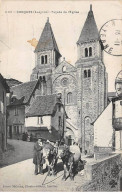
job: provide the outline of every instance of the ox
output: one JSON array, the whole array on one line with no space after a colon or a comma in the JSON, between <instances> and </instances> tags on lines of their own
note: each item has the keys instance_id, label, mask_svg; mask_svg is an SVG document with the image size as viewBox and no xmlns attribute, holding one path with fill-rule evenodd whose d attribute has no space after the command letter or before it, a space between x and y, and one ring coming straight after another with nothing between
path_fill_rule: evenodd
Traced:
<instances>
[{"instance_id":1,"label":"ox","mask_svg":"<svg viewBox=\"0 0 122 195\"><path fill-rule=\"evenodd\" d=\"M78 151L78 146L75 146L71 147L71 148L65 145L61 147L60 148L58 154L58 156L62 159L64 170L64 174L62 179L66 180L69 176L71 180L74 180L74 177L77 172L78 174L78 164L80 160L82 163L81 158L81 154L79 149Z\"/></svg>"},{"instance_id":2,"label":"ox","mask_svg":"<svg viewBox=\"0 0 122 195\"><path fill-rule=\"evenodd\" d=\"M47 169L48 167L48 174L50 177L51 173L53 175L55 175L56 171L57 159L57 152L55 148L52 144L48 143L47 143L43 145L43 154L44 164L45 162Z\"/></svg>"}]
</instances>

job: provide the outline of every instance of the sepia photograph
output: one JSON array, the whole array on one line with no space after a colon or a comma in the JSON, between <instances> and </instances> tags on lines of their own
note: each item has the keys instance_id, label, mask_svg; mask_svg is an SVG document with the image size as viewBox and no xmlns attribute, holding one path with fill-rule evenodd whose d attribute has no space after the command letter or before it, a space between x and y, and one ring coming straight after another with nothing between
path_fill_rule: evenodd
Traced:
<instances>
[{"instance_id":1,"label":"sepia photograph","mask_svg":"<svg viewBox=\"0 0 122 195\"><path fill-rule=\"evenodd\" d=\"M120 0L116 1L104 1L100 0L92 1L79 0L74 1L68 0L42 1L44 0L0 0L0 192L122 192L122 11L122 3Z\"/></svg>"}]
</instances>

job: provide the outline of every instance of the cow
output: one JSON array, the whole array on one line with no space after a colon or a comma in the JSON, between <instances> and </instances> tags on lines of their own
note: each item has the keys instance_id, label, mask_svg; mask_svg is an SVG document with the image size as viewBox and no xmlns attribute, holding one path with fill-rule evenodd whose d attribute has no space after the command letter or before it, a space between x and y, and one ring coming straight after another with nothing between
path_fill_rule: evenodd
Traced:
<instances>
[{"instance_id":1,"label":"cow","mask_svg":"<svg viewBox=\"0 0 122 195\"><path fill-rule=\"evenodd\" d=\"M45 161L44 163L46 164L46 168L48 168L48 176L55 175L56 173L57 158L57 153L55 148L52 144L48 143L45 143L43 146L43 157Z\"/></svg>"},{"instance_id":2,"label":"cow","mask_svg":"<svg viewBox=\"0 0 122 195\"><path fill-rule=\"evenodd\" d=\"M78 174L78 164L80 160L81 162L81 156L80 151L76 151L76 152L71 150L70 147L69 147L65 145L63 146L59 149L59 150L58 154L61 159L62 159L64 171L63 178L61 179L66 180L69 176L71 180L74 180L74 177L77 172Z\"/></svg>"}]
</instances>

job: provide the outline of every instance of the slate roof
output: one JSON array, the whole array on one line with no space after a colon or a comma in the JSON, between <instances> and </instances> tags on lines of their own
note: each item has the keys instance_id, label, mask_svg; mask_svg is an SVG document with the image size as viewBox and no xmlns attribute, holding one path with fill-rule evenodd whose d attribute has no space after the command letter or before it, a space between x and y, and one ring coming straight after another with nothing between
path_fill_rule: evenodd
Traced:
<instances>
[{"instance_id":1,"label":"slate roof","mask_svg":"<svg viewBox=\"0 0 122 195\"><path fill-rule=\"evenodd\" d=\"M54 50L58 52L60 56L61 56L61 55L58 48L54 35L52 30L51 25L49 22L49 19L48 19L42 32L41 36L37 45L35 49L35 52L38 52L48 50Z\"/></svg>"},{"instance_id":2,"label":"slate roof","mask_svg":"<svg viewBox=\"0 0 122 195\"><path fill-rule=\"evenodd\" d=\"M57 97L56 95L47 95L43 96L37 96L33 103L31 105L27 113L26 112L26 117L37 116L41 116L52 115L54 110L54 105L55 107L56 103L61 103L61 102Z\"/></svg>"},{"instance_id":3,"label":"slate roof","mask_svg":"<svg viewBox=\"0 0 122 195\"><path fill-rule=\"evenodd\" d=\"M87 42L98 40L99 40L99 35L96 23L94 17L93 11L92 10L92 6L90 6L90 12L89 10L88 15L87 17L84 25L82 30L78 41L77 40L77 44Z\"/></svg>"},{"instance_id":4,"label":"slate roof","mask_svg":"<svg viewBox=\"0 0 122 195\"><path fill-rule=\"evenodd\" d=\"M13 96L15 96L18 101L19 99L19 103L20 101L22 105L22 103L25 104L29 102L27 101L29 101L34 89L35 89L36 85L38 81L39 80L35 80L33 81L27 82L11 87L10 91L11 91ZM15 104L14 103L14 102L10 104L13 105L15 105L17 102L15 101Z\"/></svg>"},{"instance_id":5,"label":"slate roof","mask_svg":"<svg viewBox=\"0 0 122 195\"><path fill-rule=\"evenodd\" d=\"M31 127L27 127L27 131L30 133L34 132L37 133L37 138L41 138L40 137L45 140L49 140L53 142L55 142L61 138L61 136L59 132L52 127L51 130L51 132L49 132L48 128L44 127L35 127L29 126Z\"/></svg>"},{"instance_id":6,"label":"slate roof","mask_svg":"<svg viewBox=\"0 0 122 195\"><path fill-rule=\"evenodd\" d=\"M6 81L6 80L2 75L1 73L0 75L0 81L6 90L7 93L9 93L9 87Z\"/></svg>"},{"instance_id":7,"label":"slate roof","mask_svg":"<svg viewBox=\"0 0 122 195\"><path fill-rule=\"evenodd\" d=\"M12 78L8 79L6 79L6 81L9 87L11 87L17 85L22 84L22 82Z\"/></svg>"}]
</instances>

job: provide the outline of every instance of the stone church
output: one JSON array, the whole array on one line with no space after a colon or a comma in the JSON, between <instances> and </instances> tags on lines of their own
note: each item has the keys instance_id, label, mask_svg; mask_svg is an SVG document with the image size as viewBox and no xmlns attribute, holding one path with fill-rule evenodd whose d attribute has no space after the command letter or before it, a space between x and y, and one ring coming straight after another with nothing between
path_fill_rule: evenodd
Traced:
<instances>
[{"instance_id":1,"label":"stone church","mask_svg":"<svg viewBox=\"0 0 122 195\"><path fill-rule=\"evenodd\" d=\"M65 106L66 112L68 116L66 123L65 137L66 135L69 139L69 142L73 142L73 140L77 140L82 148L82 152L92 153L91 152L93 149L93 143L94 137L93 132L93 128L92 124L97 118L107 105L107 77L106 68L103 61L103 47L102 42L100 39L99 34L92 9L92 5L89 12L78 40L77 40L77 62L73 65L69 64L65 59L61 62L60 61L61 54L59 49L50 23L48 18L34 52L35 52L35 66L30 77L30 80L33 81L39 78L41 81L42 95L51 94L56 94L60 95L62 101Z\"/></svg>"}]
</instances>

